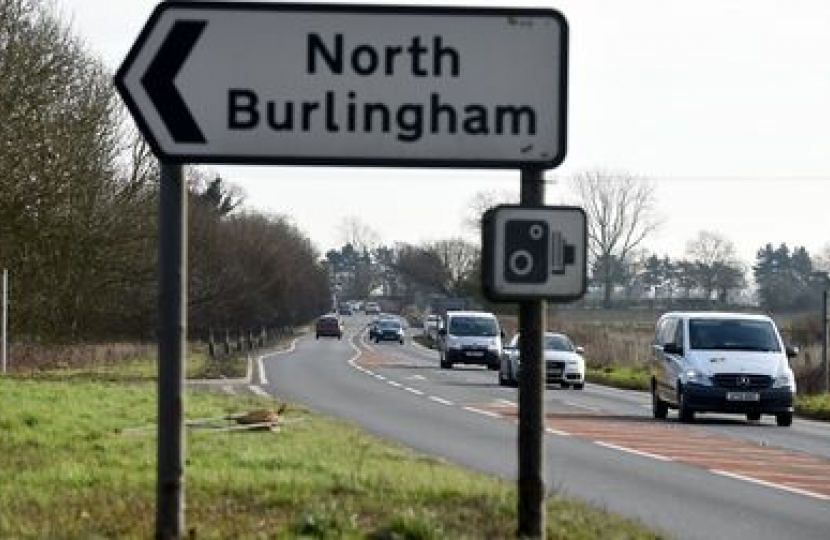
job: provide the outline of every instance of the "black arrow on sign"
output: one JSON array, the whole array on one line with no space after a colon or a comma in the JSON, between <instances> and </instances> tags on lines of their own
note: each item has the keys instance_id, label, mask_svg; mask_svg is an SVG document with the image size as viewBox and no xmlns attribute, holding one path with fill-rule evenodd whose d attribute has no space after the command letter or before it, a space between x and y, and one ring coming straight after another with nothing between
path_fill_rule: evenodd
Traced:
<instances>
[{"instance_id":1,"label":"black arrow on sign","mask_svg":"<svg viewBox=\"0 0 830 540\"><path fill-rule=\"evenodd\" d=\"M143 77L141 82L171 135L177 143L207 143L206 139L190 112L174 83L176 77L207 24L207 21L181 20L175 22Z\"/></svg>"}]
</instances>

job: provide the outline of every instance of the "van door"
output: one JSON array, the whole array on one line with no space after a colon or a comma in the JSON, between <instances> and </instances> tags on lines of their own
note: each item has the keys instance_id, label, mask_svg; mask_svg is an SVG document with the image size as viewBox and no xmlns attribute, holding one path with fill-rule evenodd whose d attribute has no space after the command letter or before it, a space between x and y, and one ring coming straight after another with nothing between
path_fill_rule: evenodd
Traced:
<instances>
[{"instance_id":1,"label":"van door","mask_svg":"<svg viewBox=\"0 0 830 540\"><path fill-rule=\"evenodd\" d=\"M668 317L660 321L655 333L655 341L653 345L653 352L654 362L653 373L657 392L661 399L676 404L676 383L681 372L683 364L684 344L684 331L682 318Z\"/></svg>"}]
</instances>

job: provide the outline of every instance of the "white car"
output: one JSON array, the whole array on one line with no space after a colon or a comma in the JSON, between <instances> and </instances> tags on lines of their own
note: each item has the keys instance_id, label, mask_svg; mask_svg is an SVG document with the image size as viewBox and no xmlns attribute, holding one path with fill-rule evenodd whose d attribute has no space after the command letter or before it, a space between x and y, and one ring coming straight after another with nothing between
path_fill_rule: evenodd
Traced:
<instances>
[{"instance_id":1,"label":"white car","mask_svg":"<svg viewBox=\"0 0 830 540\"><path fill-rule=\"evenodd\" d=\"M566 334L553 332L546 332L544 337L545 385L560 384L564 389L572 386L576 389L583 389L585 381L585 362L583 357L584 349L574 345ZM517 333L505 347L501 358L499 372L499 384L503 386L514 386L518 385L521 368L521 362L519 350L519 334Z\"/></svg>"}]
</instances>

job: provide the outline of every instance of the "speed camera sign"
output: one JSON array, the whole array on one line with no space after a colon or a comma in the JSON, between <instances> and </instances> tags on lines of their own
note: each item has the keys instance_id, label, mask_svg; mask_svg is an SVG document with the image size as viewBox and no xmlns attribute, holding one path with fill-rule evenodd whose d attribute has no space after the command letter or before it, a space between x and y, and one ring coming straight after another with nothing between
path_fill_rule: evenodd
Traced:
<instances>
[{"instance_id":1,"label":"speed camera sign","mask_svg":"<svg viewBox=\"0 0 830 540\"><path fill-rule=\"evenodd\" d=\"M586 216L583 210L577 207L527 207L511 205L502 205L485 212L482 223L482 244L483 248L482 277L485 295L493 301L538 298L562 301L573 301L583 296L586 288L587 232Z\"/></svg>"}]
</instances>

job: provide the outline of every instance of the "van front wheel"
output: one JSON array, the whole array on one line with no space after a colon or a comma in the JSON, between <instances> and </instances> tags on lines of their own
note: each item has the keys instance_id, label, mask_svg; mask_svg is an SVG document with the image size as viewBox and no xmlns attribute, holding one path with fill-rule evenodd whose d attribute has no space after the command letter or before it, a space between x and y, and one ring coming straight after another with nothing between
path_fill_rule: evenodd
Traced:
<instances>
[{"instance_id":1,"label":"van front wheel","mask_svg":"<svg viewBox=\"0 0 830 540\"><path fill-rule=\"evenodd\" d=\"M652 409L654 418L662 420L667 418L668 410L668 404L665 402L657 395L656 386L653 381L652 386Z\"/></svg>"},{"instance_id":2,"label":"van front wheel","mask_svg":"<svg viewBox=\"0 0 830 540\"><path fill-rule=\"evenodd\" d=\"M682 423L690 423L694 421L694 411L688 408L687 399L684 391L682 387L678 387L678 408L679 418Z\"/></svg>"},{"instance_id":3,"label":"van front wheel","mask_svg":"<svg viewBox=\"0 0 830 540\"><path fill-rule=\"evenodd\" d=\"M778 426L783 427L788 427L792 425L793 415L790 411L786 413L780 413L776 414L776 422Z\"/></svg>"}]
</instances>

